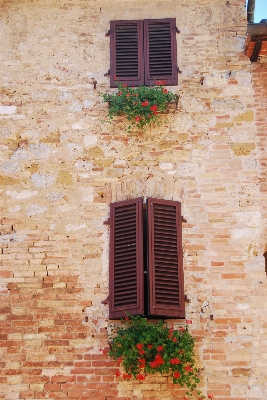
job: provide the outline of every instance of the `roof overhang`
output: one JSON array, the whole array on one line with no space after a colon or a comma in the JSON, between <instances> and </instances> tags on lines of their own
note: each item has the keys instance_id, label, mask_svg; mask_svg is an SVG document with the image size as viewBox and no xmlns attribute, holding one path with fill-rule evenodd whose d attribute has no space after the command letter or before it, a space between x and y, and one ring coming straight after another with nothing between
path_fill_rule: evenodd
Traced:
<instances>
[{"instance_id":1,"label":"roof overhang","mask_svg":"<svg viewBox=\"0 0 267 400\"><path fill-rule=\"evenodd\" d=\"M257 62L258 58L261 57L267 57L267 23L248 23L247 28L247 38L245 48L245 54L249 57L250 57L251 62Z\"/></svg>"}]
</instances>

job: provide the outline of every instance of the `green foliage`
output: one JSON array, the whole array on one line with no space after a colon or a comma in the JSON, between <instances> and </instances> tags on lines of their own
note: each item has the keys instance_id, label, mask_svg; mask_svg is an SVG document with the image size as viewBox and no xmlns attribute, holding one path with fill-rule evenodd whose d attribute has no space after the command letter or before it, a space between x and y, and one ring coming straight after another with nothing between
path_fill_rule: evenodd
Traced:
<instances>
[{"instance_id":1,"label":"green foliage","mask_svg":"<svg viewBox=\"0 0 267 400\"><path fill-rule=\"evenodd\" d=\"M181 327L177 330L167 327L163 320L155 323L148 322L147 319L139 316L126 316L122 322L127 326L118 327L115 324L110 338L111 342L111 347L108 354L123 364L125 372L122 376L125 379L131 379L132 377L138 380L144 380L147 374L153 374L157 372L164 374L170 374L174 384L178 384L182 387L186 386L188 390L187 394L191 396L196 389L199 382L198 374L198 370L195 366L194 355L194 339L190 334L187 327ZM198 399L205 399L201 392L197 391Z\"/></svg>"},{"instance_id":2,"label":"green foliage","mask_svg":"<svg viewBox=\"0 0 267 400\"><path fill-rule=\"evenodd\" d=\"M115 116L126 116L130 123L129 130L132 126L136 126L141 129L145 127L150 123L159 124L160 118L160 114L166 112L167 106L170 102L177 102L178 96L163 87L165 81L157 81L155 86L149 86L129 87L124 84L118 83L118 91L114 93L103 94L103 101L109 103L109 118L111 119Z\"/></svg>"}]
</instances>

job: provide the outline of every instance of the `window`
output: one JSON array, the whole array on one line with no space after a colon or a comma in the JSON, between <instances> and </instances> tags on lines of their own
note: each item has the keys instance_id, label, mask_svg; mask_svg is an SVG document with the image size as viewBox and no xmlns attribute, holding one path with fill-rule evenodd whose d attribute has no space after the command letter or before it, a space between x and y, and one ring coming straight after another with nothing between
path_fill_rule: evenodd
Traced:
<instances>
[{"instance_id":1,"label":"window","mask_svg":"<svg viewBox=\"0 0 267 400\"><path fill-rule=\"evenodd\" d=\"M144 315L154 317L181 318L185 317L182 253L182 230L181 203L177 201L171 201L148 198L145 206L141 197L136 199L123 201L111 204L110 211L110 291L109 295L110 319L119 319L127 313L134 315Z\"/></svg>"},{"instance_id":2,"label":"window","mask_svg":"<svg viewBox=\"0 0 267 400\"><path fill-rule=\"evenodd\" d=\"M154 85L155 81L164 80L167 85L177 85L178 81L177 66L176 31L176 21L173 17L172 19L119 21L111 21L110 30L111 45L110 54L111 65L110 70L110 87L116 87L116 81L130 85L136 86L143 85Z\"/></svg>"}]
</instances>

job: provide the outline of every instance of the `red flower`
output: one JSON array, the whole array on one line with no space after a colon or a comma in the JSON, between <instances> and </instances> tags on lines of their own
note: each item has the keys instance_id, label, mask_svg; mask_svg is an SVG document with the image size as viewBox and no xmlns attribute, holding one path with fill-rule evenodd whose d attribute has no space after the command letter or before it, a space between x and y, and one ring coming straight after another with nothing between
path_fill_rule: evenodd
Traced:
<instances>
[{"instance_id":1,"label":"red flower","mask_svg":"<svg viewBox=\"0 0 267 400\"><path fill-rule=\"evenodd\" d=\"M180 377L180 373L178 372L174 372L173 376L176 380L177 379Z\"/></svg>"},{"instance_id":2,"label":"red flower","mask_svg":"<svg viewBox=\"0 0 267 400\"><path fill-rule=\"evenodd\" d=\"M144 359L139 358L138 360L138 364L139 363L141 368L144 368L145 366L146 360Z\"/></svg>"},{"instance_id":3,"label":"red flower","mask_svg":"<svg viewBox=\"0 0 267 400\"><path fill-rule=\"evenodd\" d=\"M140 343L136 345L136 347L139 351L140 350L143 348L143 344L141 343ZM139 116L139 118L140 118L140 117Z\"/></svg>"},{"instance_id":4,"label":"red flower","mask_svg":"<svg viewBox=\"0 0 267 400\"><path fill-rule=\"evenodd\" d=\"M209 400L210 399L214 399L214 396L210 394L210 395L207 396Z\"/></svg>"},{"instance_id":5,"label":"red flower","mask_svg":"<svg viewBox=\"0 0 267 400\"><path fill-rule=\"evenodd\" d=\"M136 378L141 381L142 380L146 379L145 378L145 375L141 374L137 374L139 375L136 375Z\"/></svg>"},{"instance_id":6,"label":"red flower","mask_svg":"<svg viewBox=\"0 0 267 400\"><path fill-rule=\"evenodd\" d=\"M125 321L129 320L129 316L125 316L124 319Z\"/></svg>"},{"instance_id":7,"label":"red flower","mask_svg":"<svg viewBox=\"0 0 267 400\"><path fill-rule=\"evenodd\" d=\"M170 362L172 365L179 364L182 362L177 358L174 358L170 360Z\"/></svg>"},{"instance_id":8,"label":"red flower","mask_svg":"<svg viewBox=\"0 0 267 400\"><path fill-rule=\"evenodd\" d=\"M186 320L186 324L192 324L192 320Z\"/></svg>"},{"instance_id":9,"label":"red flower","mask_svg":"<svg viewBox=\"0 0 267 400\"><path fill-rule=\"evenodd\" d=\"M118 377L122 374L119 372L120 371L116 372L116 377Z\"/></svg>"},{"instance_id":10,"label":"red flower","mask_svg":"<svg viewBox=\"0 0 267 400\"><path fill-rule=\"evenodd\" d=\"M124 373L123 375L123 379L127 379L127 380L132 378L132 375L130 374Z\"/></svg>"},{"instance_id":11,"label":"red flower","mask_svg":"<svg viewBox=\"0 0 267 400\"><path fill-rule=\"evenodd\" d=\"M153 114L156 115L159 113L157 111L153 111Z\"/></svg>"},{"instance_id":12,"label":"red flower","mask_svg":"<svg viewBox=\"0 0 267 400\"><path fill-rule=\"evenodd\" d=\"M144 101L140 104L144 107L148 105L149 104L148 100L146 100Z\"/></svg>"},{"instance_id":13,"label":"red flower","mask_svg":"<svg viewBox=\"0 0 267 400\"><path fill-rule=\"evenodd\" d=\"M141 349L140 351L139 349L139 354L142 355L146 354L145 353L145 350Z\"/></svg>"},{"instance_id":14,"label":"red flower","mask_svg":"<svg viewBox=\"0 0 267 400\"><path fill-rule=\"evenodd\" d=\"M174 343L177 342L177 338L175 336L172 340Z\"/></svg>"},{"instance_id":15,"label":"red flower","mask_svg":"<svg viewBox=\"0 0 267 400\"><path fill-rule=\"evenodd\" d=\"M156 111L158 108L158 106L156 105L152 105L150 108L151 111Z\"/></svg>"},{"instance_id":16,"label":"red flower","mask_svg":"<svg viewBox=\"0 0 267 400\"><path fill-rule=\"evenodd\" d=\"M183 354L183 351L181 349L179 353L182 354Z\"/></svg>"},{"instance_id":17,"label":"red flower","mask_svg":"<svg viewBox=\"0 0 267 400\"><path fill-rule=\"evenodd\" d=\"M185 369L185 371L190 372L192 372L193 371L191 366L186 366Z\"/></svg>"},{"instance_id":18,"label":"red flower","mask_svg":"<svg viewBox=\"0 0 267 400\"><path fill-rule=\"evenodd\" d=\"M128 98L132 95L129 93L127 93L126 96Z\"/></svg>"},{"instance_id":19,"label":"red flower","mask_svg":"<svg viewBox=\"0 0 267 400\"><path fill-rule=\"evenodd\" d=\"M161 345L160 344L157 348L158 353L159 352L163 350L165 348Z\"/></svg>"},{"instance_id":20,"label":"red flower","mask_svg":"<svg viewBox=\"0 0 267 400\"><path fill-rule=\"evenodd\" d=\"M135 118L136 121L140 121L141 117L137 116Z\"/></svg>"},{"instance_id":21,"label":"red flower","mask_svg":"<svg viewBox=\"0 0 267 400\"><path fill-rule=\"evenodd\" d=\"M122 92L120 91L116 94L119 96L123 95L122 94Z\"/></svg>"},{"instance_id":22,"label":"red flower","mask_svg":"<svg viewBox=\"0 0 267 400\"><path fill-rule=\"evenodd\" d=\"M184 332L185 329L182 327L180 327L179 330L180 332Z\"/></svg>"},{"instance_id":23,"label":"red flower","mask_svg":"<svg viewBox=\"0 0 267 400\"><path fill-rule=\"evenodd\" d=\"M120 363L122 362L122 358L120 357L116 360Z\"/></svg>"},{"instance_id":24,"label":"red flower","mask_svg":"<svg viewBox=\"0 0 267 400\"><path fill-rule=\"evenodd\" d=\"M164 94L168 93L168 90L167 89L163 89L163 93L166 93Z\"/></svg>"},{"instance_id":25,"label":"red flower","mask_svg":"<svg viewBox=\"0 0 267 400\"><path fill-rule=\"evenodd\" d=\"M147 347L150 349L153 347L150 343Z\"/></svg>"},{"instance_id":26,"label":"red flower","mask_svg":"<svg viewBox=\"0 0 267 400\"><path fill-rule=\"evenodd\" d=\"M150 365L152 368L156 368L158 365L157 361L155 360L151 362L150 361Z\"/></svg>"},{"instance_id":27,"label":"red flower","mask_svg":"<svg viewBox=\"0 0 267 400\"><path fill-rule=\"evenodd\" d=\"M117 80L117 76L115 74L114 79L115 80Z\"/></svg>"},{"instance_id":28,"label":"red flower","mask_svg":"<svg viewBox=\"0 0 267 400\"><path fill-rule=\"evenodd\" d=\"M154 361L158 364L156 365L160 365L164 364L164 360L162 359L161 355L157 354Z\"/></svg>"},{"instance_id":29,"label":"red flower","mask_svg":"<svg viewBox=\"0 0 267 400\"><path fill-rule=\"evenodd\" d=\"M125 84L121 85L125 88L128 86Z\"/></svg>"}]
</instances>

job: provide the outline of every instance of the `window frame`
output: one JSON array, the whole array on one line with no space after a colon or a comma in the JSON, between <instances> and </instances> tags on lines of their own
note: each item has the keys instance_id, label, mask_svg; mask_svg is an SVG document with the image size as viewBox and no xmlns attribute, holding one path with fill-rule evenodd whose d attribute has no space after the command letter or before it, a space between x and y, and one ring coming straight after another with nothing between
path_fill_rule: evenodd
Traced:
<instances>
[{"instance_id":1,"label":"window frame","mask_svg":"<svg viewBox=\"0 0 267 400\"><path fill-rule=\"evenodd\" d=\"M138 86L142 85L146 86L155 85L157 81L164 81L166 85L178 85L177 52L176 34L177 32L175 18L166 18L164 19L127 20L110 21L110 87L117 87L117 83L127 84L129 86ZM118 75L116 68L117 54L116 33L120 26L134 25L135 23L137 27L137 37L138 71L137 76L126 76L123 78ZM169 25L170 50L165 57L170 57L171 69L171 75L165 73L155 76L151 76L150 69L149 48L150 44L149 35L149 27L154 24L161 25L167 27ZM164 63L163 53L158 55L159 59L158 64ZM160 45L156 45L155 52L160 51ZM164 38L164 33L161 37L159 32L159 40Z\"/></svg>"},{"instance_id":2,"label":"window frame","mask_svg":"<svg viewBox=\"0 0 267 400\"><path fill-rule=\"evenodd\" d=\"M128 313L132 315L142 315L155 318L185 318L184 278L183 273L182 228L181 203L177 201L149 198L144 209L143 198L134 199L111 203L110 208L110 258L109 281L109 319L120 319ZM129 297L127 290L127 282L130 282L129 291ZM155 237L154 228L160 232ZM158 207L158 216L153 210ZM132 210L129 218L129 208ZM167 289L164 288L167 281ZM125 297L125 305L123 302Z\"/></svg>"}]
</instances>

